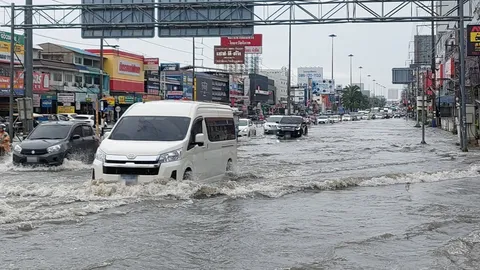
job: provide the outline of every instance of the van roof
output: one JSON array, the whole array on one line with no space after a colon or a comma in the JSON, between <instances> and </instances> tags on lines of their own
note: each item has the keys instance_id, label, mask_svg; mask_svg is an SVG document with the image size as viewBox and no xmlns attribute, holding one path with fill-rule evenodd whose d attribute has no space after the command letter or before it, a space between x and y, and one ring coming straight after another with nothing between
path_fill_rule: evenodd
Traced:
<instances>
[{"instance_id":1,"label":"van roof","mask_svg":"<svg viewBox=\"0 0 480 270\"><path fill-rule=\"evenodd\" d=\"M132 115L143 116L148 115L163 116L168 115L181 116L192 117L194 113L197 108L208 108L224 110L232 113L233 111L230 106L220 104L203 102L192 101L178 100L162 100L160 101L152 101L143 103L139 102L134 104L127 110L126 115Z\"/></svg>"}]
</instances>

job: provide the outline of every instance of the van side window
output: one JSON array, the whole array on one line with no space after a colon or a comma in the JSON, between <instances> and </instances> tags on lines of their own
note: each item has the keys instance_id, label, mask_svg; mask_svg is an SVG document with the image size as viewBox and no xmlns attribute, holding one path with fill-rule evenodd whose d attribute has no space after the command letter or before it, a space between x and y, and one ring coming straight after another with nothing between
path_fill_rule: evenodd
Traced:
<instances>
[{"instance_id":1,"label":"van side window","mask_svg":"<svg viewBox=\"0 0 480 270\"><path fill-rule=\"evenodd\" d=\"M195 146L195 138L196 134L204 133L203 132L203 127L202 122L203 124L203 119L196 119L192 127L189 141L188 150L194 148Z\"/></svg>"},{"instance_id":2,"label":"van side window","mask_svg":"<svg viewBox=\"0 0 480 270\"><path fill-rule=\"evenodd\" d=\"M236 136L234 120L233 118L205 118L206 124L209 141L213 142L231 140L235 140L235 136Z\"/></svg>"}]
</instances>

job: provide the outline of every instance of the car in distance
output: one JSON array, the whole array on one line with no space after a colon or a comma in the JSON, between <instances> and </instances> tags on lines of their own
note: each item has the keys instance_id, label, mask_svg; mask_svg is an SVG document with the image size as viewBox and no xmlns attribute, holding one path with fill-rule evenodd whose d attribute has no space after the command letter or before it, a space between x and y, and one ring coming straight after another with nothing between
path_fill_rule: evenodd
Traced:
<instances>
[{"instance_id":1,"label":"car in distance","mask_svg":"<svg viewBox=\"0 0 480 270\"><path fill-rule=\"evenodd\" d=\"M92 162L99 143L99 139L95 135L91 126L86 123L79 123L68 121L60 121L58 122L47 122L39 125L29 134L25 140L15 146L13 150L13 163L17 165L62 165L65 159L80 159L86 162Z\"/></svg>"},{"instance_id":2,"label":"car in distance","mask_svg":"<svg viewBox=\"0 0 480 270\"><path fill-rule=\"evenodd\" d=\"M333 123L333 119L332 121L328 116L324 115L321 115L317 117L317 120L318 124L324 124Z\"/></svg>"},{"instance_id":3,"label":"car in distance","mask_svg":"<svg viewBox=\"0 0 480 270\"><path fill-rule=\"evenodd\" d=\"M233 111L229 106L212 103L189 101L164 100L141 103L135 103L128 108L114 126L111 132L105 133L103 141L97 151L92 172L92 180L116 181L130 185L140 183L147 183L158 179L191 180L195 179L206 180L220 179L236 165L237 156L236 132Z\"/></svg>"},{"instance_id":4,"label":"car in distance","mask_svg":"<svg viewBox=\"0 0 480 270\"><path fill-rule=\"evenodd\" d=\"M239 131L238 133L238 137L247 137L256 136L256 129L251 119L241 118L240 120L239 118L238 127Z\"/></svg>"},{"instance_id":5,"label":"car in distance","mask_svg":"<svg viewBox=\"0 0 480 270\"><path fill-rule=\"evenodd\" d=\"M308 130L307 123L305 122L303 117L299 116L284 116L280 121L278 126L277 133L277 137L281 139L286 138L297 138L308 134Z\"/></svg>"},{"instance_id":6,"label":"car in distance","mask_svg":"<svg viewBox=\"0 0 480 270\"><path fill-rule=\"evenodd\" d=\"M265 123L264 124L264 134L276 134L277 128L280 121L284 116L280 115L272 115L267 118Z\"/></svg>"}]
</instances>

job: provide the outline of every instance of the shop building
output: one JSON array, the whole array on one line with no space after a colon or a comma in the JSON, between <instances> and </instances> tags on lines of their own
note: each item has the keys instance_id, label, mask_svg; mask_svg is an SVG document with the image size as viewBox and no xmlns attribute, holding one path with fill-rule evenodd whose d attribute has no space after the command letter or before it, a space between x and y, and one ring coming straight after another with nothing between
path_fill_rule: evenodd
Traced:
<instances>
[{"instance_id":1,"label":"shop building","mask_svg":"<svg viewBox=\"0 0 480 270\"><path fill-rule=\"evenodd\" d=\"M75 113L93 114L100 86L100 57L93 53L78 48L50 43L44 43L38 45L41 49L38 55L41 59L34 59L34 111L42 113ZM104 73L102 95L109 96L109 75Z\"/></svg>"},{"instance_id":2,"label":"shop building","mask_svg":"<svg viewBox=\"0 0 480 270\"><path fill-rule=\"evenodd\" d=\"M8 32L0 31L0 116L4 116L8 115L9 111L10 80L11 69L10 68L10 46L11 34ZM14 82L14 97L22 97L24 94L24 83L23 68L20 63L23 63L24 53L24 36L22 35L15 34L14 37L16 45L15 46L16 57L14 60L15 67L14 74L15 79ZM16 104L14 104L15 108Z\"/></svg>"},{"instance_id":3,"label":"shop building","mask_svg":"<svg viewBox=\"0 0 480 270\"><path fill-rule=\"evenodd\" d=\"M145 91L144 57L143 56L121 51L117 49L102 50L105 59L104 64L104 71L110 75L109 86L111 96L115 98L115 106L119 106L123 112L132 104L138 101L142 101ZM89 49L88 52L98 55L100 55L100 50L96 49Z\"/></svg>"}]
</instances>

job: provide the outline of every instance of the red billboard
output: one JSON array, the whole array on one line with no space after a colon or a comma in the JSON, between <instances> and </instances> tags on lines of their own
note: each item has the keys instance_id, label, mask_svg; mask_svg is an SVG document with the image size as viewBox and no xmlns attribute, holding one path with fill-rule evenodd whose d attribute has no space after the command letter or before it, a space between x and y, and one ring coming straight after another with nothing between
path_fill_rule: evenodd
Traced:
<instances>
[{"instance_id":1,"label":"red billboard","mask_svg":"<svg viewBox=\"0 0 480 270\"><path fill-rule=\"evenodd\" d=\"M262 45L262 34L255 34L252 36L232 37L221 37L221 46L224 47L231 47L246 46L250 46L261 47Z\"/></svg>"},{"instance_id":2,"label":"red billboard","mask_svg":"<svg viewBox=\"0 0 480 270\"><path fill-rule=\"evenodd\" d=\"M50 90L49 79L49 73L33 72L33 91L36 92L46 92Z\"/></svg>"},{"instance_id":3,"label":"red billboard","mask_svg":"<svg viewBox=\"0 0 480 270\"><path fill-rule=\"evenodd\" d=\"M158 71L159 67L159 58L144 58L144 70L147 71Z\"/></svg>"},{"instance_id":4,"label":"red billboard","mask_svg":"<svg viewBox=\"0 0 480 270\"><path fill-rule=\"evenodd\" d=\"M214 64L244 64L245 58L245 48L243 47L230 47L214 46Z\"/></svg>"}]
</instances>

